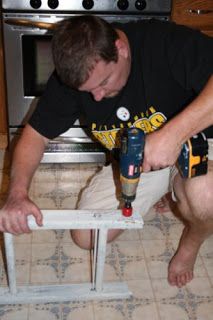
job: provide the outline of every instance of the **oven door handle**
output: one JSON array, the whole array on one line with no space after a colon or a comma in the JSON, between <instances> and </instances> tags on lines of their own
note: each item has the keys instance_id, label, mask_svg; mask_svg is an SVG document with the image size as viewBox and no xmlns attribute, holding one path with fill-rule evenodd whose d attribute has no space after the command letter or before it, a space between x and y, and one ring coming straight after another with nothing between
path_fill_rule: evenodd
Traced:
<instances>
[{"instance_id":1,"label":"oven door handle","mask_svg":"<svg viewBox=\"0 0 213 320\"><path fill-rule=\"evenodd\" d=\"M25 27L30 28L36 28L48 30L54 30L56 25L55 23L50 23L35 21L24 19L5 19L4 22L9 25Z\"/></svg>"}]
</instances>

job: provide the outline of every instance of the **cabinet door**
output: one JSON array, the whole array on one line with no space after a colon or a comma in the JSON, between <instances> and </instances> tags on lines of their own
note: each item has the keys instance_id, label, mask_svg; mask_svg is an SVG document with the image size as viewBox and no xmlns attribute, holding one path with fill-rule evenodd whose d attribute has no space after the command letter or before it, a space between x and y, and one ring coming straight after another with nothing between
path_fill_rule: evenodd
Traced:
<instances>
[{"instance_id":1,"label":"cabinet door","mask_svg":"<svg viewBox=\"0 0 213 320\"><path fill-rule=\"evenodd\" d=\"M0 19L0 149L4 149L7 147L8 143L8 135L7 124L6 105L6 93L5 84L4 65L3 49L2 38L2 33L1 22L1 18Z\"/></svg>"},{"instance_id":2,"label":"cabinet door","mask_svg":"<svg viewBox=\"0 0 213 320\"><path fill-rule=\"evenodd\" d=\"M179 24L187 25L188 26L194 28L199 29L205 33L206 33L213 36L213 0L173 0L173 5L171 17L171 20Z\"/></svg>"}]
</instances>

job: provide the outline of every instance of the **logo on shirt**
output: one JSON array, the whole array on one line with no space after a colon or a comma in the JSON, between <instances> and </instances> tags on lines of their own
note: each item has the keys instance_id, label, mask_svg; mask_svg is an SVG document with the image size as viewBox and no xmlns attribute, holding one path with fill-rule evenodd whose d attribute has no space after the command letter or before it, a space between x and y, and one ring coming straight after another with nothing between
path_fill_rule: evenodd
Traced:
<instances>
[{"instance_id":1,"label":"logo on shirt","mask_svg":"<svg viewBox=\"0 0 213 320\"><path fill-rule=\"evenodd\" d=\"M119 119L123 121L128 121L130 117L130 113L127 108L123 107L119 107L121 108L118 108L116 114L118 118Z\"/></svg>"}]
</instances>

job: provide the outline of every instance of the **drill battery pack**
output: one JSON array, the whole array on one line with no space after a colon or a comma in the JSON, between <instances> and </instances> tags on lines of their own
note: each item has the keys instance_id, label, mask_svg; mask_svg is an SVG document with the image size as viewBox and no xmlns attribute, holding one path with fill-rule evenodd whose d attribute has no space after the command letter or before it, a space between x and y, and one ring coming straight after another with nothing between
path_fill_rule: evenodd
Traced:
<instances>
[{"instance_id":1,"label":"drill battery pack","mask_svg":"<svg viewBox=\"0 0 213 320\"><path fill-rule=\"evenodd\" d=\"M208 142L204 134L202 132L198 134L189 139L183 146L179 157L177 163L178 168L183 178L190 178L202 175L207 173L208 155Z\"/></svg>"}]
</instances>

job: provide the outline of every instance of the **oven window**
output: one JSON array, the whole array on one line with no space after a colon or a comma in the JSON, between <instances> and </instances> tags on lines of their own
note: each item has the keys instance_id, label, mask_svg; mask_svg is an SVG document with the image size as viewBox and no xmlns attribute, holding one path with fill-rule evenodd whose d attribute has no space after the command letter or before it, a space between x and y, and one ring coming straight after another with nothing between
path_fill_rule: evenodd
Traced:
<instances>
[{"instance_id":1,"label":"oven window","mask_svg":"<svg viewBox=\"0 0 213 320\"><path fill-rule=\"evenodd\" d=\"M30 35L23 35L22 38L23 65L24 92L24 96L40 96L44 90L46 83L54 68L52 57L51 48L51 35L34 36Z\"/></svg>"}]
</instances>

